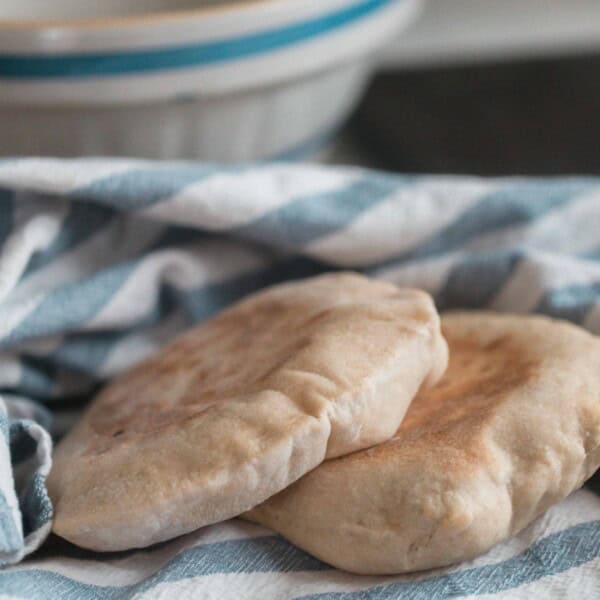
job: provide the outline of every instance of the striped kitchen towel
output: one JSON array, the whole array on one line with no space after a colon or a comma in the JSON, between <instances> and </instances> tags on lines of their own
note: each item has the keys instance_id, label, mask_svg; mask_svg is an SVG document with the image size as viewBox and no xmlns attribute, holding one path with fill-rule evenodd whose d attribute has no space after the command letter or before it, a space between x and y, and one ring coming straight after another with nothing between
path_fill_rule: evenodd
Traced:
<instances>
[{"instance_id":1,"label":"striped kitchen towel","mask_svg":"<svg viewBox=\"0 0 600 600\"><path fill-rule=\"evenodd\" d=\"M51 464L51 438L70 426L81 407L103 381L155 351L178 332L264 285L334 269L356 269L400 284L424 288L434 294L439 308L485 306L501 311L538 312L570 320L600 334L600 179L579 177L550 179L405 176L352 168L278 164L225 166L96 159L78 160L16 159L0 161L0 530L0 598L410 598L478 597L511 598L600 598L600 497L590 488L576 492L516 537L472 562L445 569L398 577L359 577L331 569L263 528L233 520L142 551L101 555L78 549L52 536L33 556L21 560L46 540L53 515L44 483Z\"/></svg>"}]
</instances>

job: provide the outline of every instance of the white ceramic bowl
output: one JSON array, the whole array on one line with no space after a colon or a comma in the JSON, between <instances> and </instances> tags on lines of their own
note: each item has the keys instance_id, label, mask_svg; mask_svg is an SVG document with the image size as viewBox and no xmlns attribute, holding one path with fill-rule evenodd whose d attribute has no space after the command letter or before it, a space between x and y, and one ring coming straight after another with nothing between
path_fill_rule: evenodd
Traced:
<instances>
[{"instance_id":1,"label":"white ceramic bowl","mask_svg":"<svg viewBox=\"0 0 600 600\"><path fill-rule=\"evenodd\" d=\"M222 161L250 160L291 156L318 144L342 123L358 99L371 71L369 56L417 15L421 0L248 0L240 2L210 2L199 0L104 0L92 3L75 0L1 0L0 5L0 155L122 155L155 158L193 158Z\"/></svg>"}]
</instances>

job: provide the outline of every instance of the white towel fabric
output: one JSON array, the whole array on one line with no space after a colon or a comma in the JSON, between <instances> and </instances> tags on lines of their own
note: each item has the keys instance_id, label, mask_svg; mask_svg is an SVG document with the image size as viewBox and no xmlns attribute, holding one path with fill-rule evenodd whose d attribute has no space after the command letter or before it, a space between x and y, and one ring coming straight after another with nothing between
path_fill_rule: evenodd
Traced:
<instances>
[{"instance_id":1,"label":"white towel fabric","mask_svg":"<svg viewBox=\"0 0 600 600\"><path fill-rule=\"evenodd\" d=\"M500 311L537 312L568 319L600 334L600 180L592 178L535 179L402 176L359 169L280 164L223 166L189 163L157 163L128 160L82 160L18 159L0 161L0 458L0 563L10 566L0 572L0 598L422 598L466 597L523 598L600 598L600 497L588 489L573 494L518 536L476 560L447 569L400 577L359 577L332 569L264 529L233 520L142 551L105 555L84 551L52 537L34 556L21 561L47 538L53 515L44 482L51 464L50 416L53 434L64 430L100 383L156 350L177 332L207 317L243 295L271 283L340 268L352 268L405 285L422 287L434 294L439 307L490 307Z\"/></svg>"}]
</instances>

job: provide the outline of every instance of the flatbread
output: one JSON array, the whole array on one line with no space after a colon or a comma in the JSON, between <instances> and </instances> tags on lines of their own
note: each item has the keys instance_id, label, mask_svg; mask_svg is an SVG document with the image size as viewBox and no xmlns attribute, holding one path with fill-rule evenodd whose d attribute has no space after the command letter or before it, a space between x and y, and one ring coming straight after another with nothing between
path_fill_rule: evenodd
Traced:
<instances>
[{"instance_id":1,"label":"flatbread","mask_svg":"<svg viewBox=\"0 0 600 600\"><path fill-rule=\"evenodd\" d=\"M443 316L441 324L451 352L448 370L438 385L417 395L395 437L385 444L325 463L245 516L277 531L308 552L341 569L364 574L391 574L438 567L475 557L521 530L540 514L583 484L600 465L600 340L570 324L540 317L504 316L492 313L468 312Z\"/></svg>"},{"instance_id":2,"label":"flatbread","mask_svg":"<svg viewBox=\"0 0 600 600\"><path fill-rule=\"evenodd\" d=\"M325 460L384 441L393 435L420 386L435 383L447 365L447 349L432 299L427 294L352 274L333 274L271 288L248 298L174 341L164 351L118 378L101 393L72 432L57 448L48 485L55 508L54 532L78 545L97 550L118 550L146 546L240 514L279 491Z\"/></svg>"}]
</instances>

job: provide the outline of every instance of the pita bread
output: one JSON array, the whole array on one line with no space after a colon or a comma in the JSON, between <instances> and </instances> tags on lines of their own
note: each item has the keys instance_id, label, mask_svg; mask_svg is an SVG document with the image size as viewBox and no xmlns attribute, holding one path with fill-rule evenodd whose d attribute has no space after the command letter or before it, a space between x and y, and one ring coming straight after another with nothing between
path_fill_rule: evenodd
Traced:
<instances>
[{"instance_id":1,"label":"pita bread","mask_svg":"<svg viewBox=\"0 0 600 600\"><path fill-rule=\"evenodd\" d=\"M544 511L584 483L600 465L600 340L572 325L539 317L511 316L473 312L442 317L443 330L450 347L450 365L438 386L417 395L395 437L379 446L324 463L295 484L246 515L250 519L271 527L305 550L336 567L361 574L392 574L437 567L473 558L518 532Z\"/></svg>"},{"instance_id":2,"label":"pita bread","mask_svg":"<svg viewBox=\"0 0 600 600\"><path fill-rule=\"evenodd\" d=\"M274 287L250 297L174 341L163 352L122 375L99 395L82 419L56 450L48 487L55 506L54 532L81 546L98 550L118 550L149 545L237 515L247 510L289 485L324 460L378 443L393 436L419 386L433 384L441 375L447 363L447 348L440 331L439 318L429 295L352 274L334 274Z\"/></svg>"}]
</instances>

